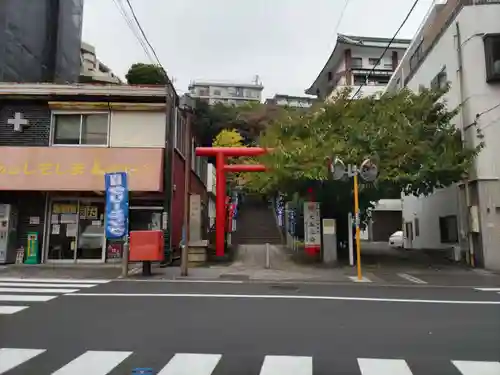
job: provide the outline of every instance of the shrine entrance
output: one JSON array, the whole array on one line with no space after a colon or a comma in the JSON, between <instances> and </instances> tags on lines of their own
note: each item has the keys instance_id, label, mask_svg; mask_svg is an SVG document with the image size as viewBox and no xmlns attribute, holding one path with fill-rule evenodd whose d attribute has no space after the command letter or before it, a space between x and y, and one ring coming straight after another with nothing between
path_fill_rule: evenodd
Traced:
<instances>
[{"instance_id":1,"label":"shrine entrance","mask_svg":"<svg viewBox=\"0 0 500 375\"><path fill-rule=\"evenodd\" d=\"M265 165L246 165L242 164L226 165L225 163L226 157L247 157L263 155L270 150L258 147L196 147L196 156L215 157L216 159L216 247L216 256L224 256L225 250L225 209L226 187L226 172L261 172L266 170Z\"/></svg>"}]
</instances>

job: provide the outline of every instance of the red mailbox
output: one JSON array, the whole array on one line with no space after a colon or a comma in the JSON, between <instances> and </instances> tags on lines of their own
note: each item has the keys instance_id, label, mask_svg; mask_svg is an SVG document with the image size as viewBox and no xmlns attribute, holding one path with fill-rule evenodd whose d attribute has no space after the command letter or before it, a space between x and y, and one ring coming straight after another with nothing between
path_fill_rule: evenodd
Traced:
<instances>
[{"instance_id":1,"label":"red mailbox","mask_svg":"<svg viewBox=\"0 0 500 375\"><path fill-rule=\"evenodd\" d=\"M164 261L164 242L163 231L155 230L147 230L143 231L130 231L129 254L129 262L152 261Z\"/></svg>"}]
</instances>

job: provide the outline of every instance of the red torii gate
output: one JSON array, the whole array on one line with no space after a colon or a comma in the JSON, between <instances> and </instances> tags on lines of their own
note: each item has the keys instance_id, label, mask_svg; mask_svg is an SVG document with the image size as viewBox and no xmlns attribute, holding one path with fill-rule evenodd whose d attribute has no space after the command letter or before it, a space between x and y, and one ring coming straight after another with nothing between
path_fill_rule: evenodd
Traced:
<instances>
[{"instance_id":1,"label":"red torii gate","mask_svg":"<svg viewBox=\"0 0 500 375\"><path fill-rule=\"evenodd\" d=\"M237 157L246 156L248 157L261 155L266 153L270 150L259 147L196 147L196 156L216 157L216 256L223 256L225 248L225 218L226 172L259 172L267 170L264 165L247 165L241 164L225 165L225 157Z\"/></svg>"}]
</instances>

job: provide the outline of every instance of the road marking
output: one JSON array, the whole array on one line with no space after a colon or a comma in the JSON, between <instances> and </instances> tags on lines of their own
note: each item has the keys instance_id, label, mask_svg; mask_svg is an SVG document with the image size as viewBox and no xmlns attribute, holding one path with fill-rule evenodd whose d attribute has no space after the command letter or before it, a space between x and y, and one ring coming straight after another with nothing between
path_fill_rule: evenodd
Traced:
<instances>
[{"instance_id":1,"label":"road marking","mask_svg":"<svg viewBox=\"0 0 500 375\"><path fill-rule=\"evenodd\" d=\"M52 279L46 278L48 279L40 278L10 278L0 278L0 282L29 282L46 283L44 282L51 283L86 283L101 284L108 283L113 280L95 279Z\"/></svg>"},{"instance_id":2,"label":"road marking","mask_svg":"<svg viewBox=\"0 0 500 375\"><path fill-rule=\"evenodd\" d=\"M0 374L2 374L37 356L46 351L41 349L28 349L6 348L0 348Z\"/></svg>"},{"instance_id":3,"label":"road marking","mask_svg":"<svg viewBox=\"0 0 500 375\"><path fill-rule=\"evenodd\" d=\"M19 282L0 282L0 286L3 287L55 287L78 288L88 288L96 286L98 284L76 284L62 283L64 284L58 283L37 283L25 282L27 283Z\"/></svg>"},{"instance_id":4,"label":"road marking","mask_svg":"<svg viewBox=\"0 0 500 375\"><path fill-rule=\"evenodd\" d=\"M180 298L184 297L203 298L226 298L241 299L245 298L268 299L281 299L326 300L364 301L379 302L392 302L415 303L455 304L500 305L500 301L462 300L438 300L416 299L381 298L355 297L327 296L292 295L257 295L249 294L245 295L237 294L201 294L189 293L191 294L160 293L156 294L150 293L79 293L64 294L65 296L88 297L175 297Z\"/></svg>"},{"instance_id":5,"label":"road marking","mask_svg":"<svg viewBox=\"0 0 500 375\"><path fill-rule=\"evenodd\" d=\"M480 291L487 291L500 292L500 288L474 288L475 290Z\"/></svg>"},{"instance_id":6,"label":"road marking","mask_svg":"<svg viewBox=\"0 0 500 375\"><path fill-rule=\"evenodd\" d=\"M493 362L471 361L452 361L453 365L464 375L496 375L500 374L500 362Z\"/></svg>"},{"instance_id":7,"label":"road marking","mask_svg":"<svg viewBox=\"0 0 500 375\"><path fill-rule=\"evenodd\" d=\"M4 315L5 314L7 315L16 313L25 309L29 307L27 306L0 306L0 315Z\"/></svg>"},{"instance_id":8,"label":"road marking","mask_svg":"<svg viewBox=\"0 0 500 375\"><path fill-rule=\"evenodd\" d=\"M418 278L405 273L398 273L397 275L402 278L414 283L419 284L426 284L428 283Z\"/></svg>"},{"instance_id":9,"label":"road marking","mask_svg":"<svg viewBox=\"0 0 500 375\"><path fill-rule=\"evenodd\" d=\"M71 289L49 288L20 288L22 287L16 288L4 288L0 287L0 293L62 293L66 294L75 292L79 290L80 289Z\"/></svg>"},{"instance_id":10,"label":"road marking","mask_svg":"<svg viewBox=\"0 0 500 375\"><path fill-rule=\"evenodd\" d=\"M174 355L174 356L169 362L157 375L211 375L221 358L221 355L217 354L199 354L179 353Z\"/></svg>"},{"instance_id":11,"label":"road marking","mask_svg":"<svg viewBox=\"0 0 500 375\"><path fill-rule=\"evenodd\" d=\"M362 375L412 375L412 372L408 366L405 360L395 359L378 359L358 358L358 364Z\"/></svg>"},{"instance_id":12,"label":"road marking","mask_svg":"<svg viewBox=\"0 0 500 375\"><path fill-rule=\"evenodd\" d=\"M363 277L360 279L359 280L357 276L349 276L349 279L354 282L365 283L370 283L372 282L369 278Z\"/></svg>"},{"instance_id":13,"label":"road marking","mask_svg":"<svg viewBox=\"0 0 500 375\"><path fill-rule=\"evenodd\" d=\"M133 352L117 351L87 351L52 374L53 375L104 375L109 373L114 368L126 359Z\"/></svg>"},{"instance_id":14,"label":"road marking","mask_svg":"<svg viewBox=\"0 0 500 375\"><path fill-rule=\"evenodd\" d=\"M28 295L0 295L0 301L21 302L45 302L58 297L59 296L50 296ZM72 295L70 294L64 294L67 295Z\"/></svg>"},{"instance_id":15,"label":"road marking","mask_svg":"<svg viewBox=\"0 0 500 375\"><path fill-rule=\"evenodd\" d=\"M286 356L266 356L263 363L260 373L260 375L313 375L313 364L312 357Z\"/></svg>"}]
</instances>

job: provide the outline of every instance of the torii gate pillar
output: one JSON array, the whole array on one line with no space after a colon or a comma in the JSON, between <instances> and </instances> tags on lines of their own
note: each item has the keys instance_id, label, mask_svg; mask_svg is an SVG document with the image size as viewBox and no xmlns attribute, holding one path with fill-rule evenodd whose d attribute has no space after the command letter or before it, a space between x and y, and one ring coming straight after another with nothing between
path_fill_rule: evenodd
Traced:
<instances>
[{"instance_id":1,"label":"torii gate pillar","mask_svg":"<svg viewBox=\"0 0 500 375\"><path fill-rule=\"evenodd\" d=\"M216 256L223 256L225 251L225 207L226 185L226 172L257 172L266 170L265 166L261 165L226 165L225 162L226 157L258 156L267 153L268 149L257 147L196 147L196 156L211 156L216 158Z\"/></svg>"}]
</instances>

